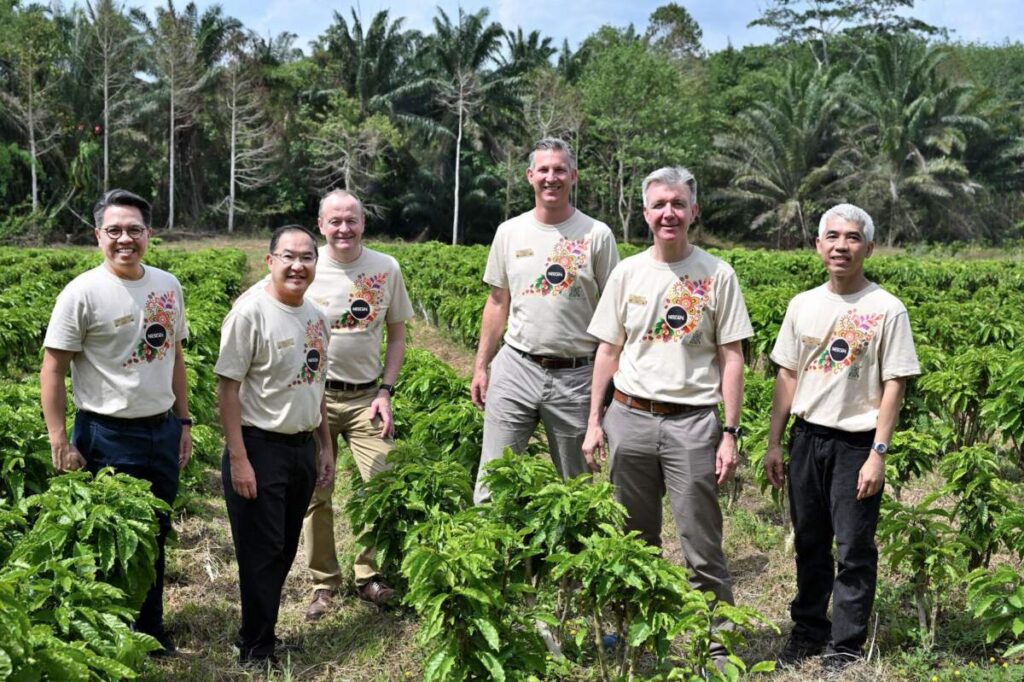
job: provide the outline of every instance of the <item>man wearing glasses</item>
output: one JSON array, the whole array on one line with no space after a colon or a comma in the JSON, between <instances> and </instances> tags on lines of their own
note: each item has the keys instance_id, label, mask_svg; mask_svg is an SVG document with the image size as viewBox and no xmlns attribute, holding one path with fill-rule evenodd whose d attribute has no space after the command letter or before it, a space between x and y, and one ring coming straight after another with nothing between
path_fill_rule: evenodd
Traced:
<instances>
[{"instance_id":1,"label":"man wearing glasses","mask_svg":"<svg viewBox=\"0 0 1024 682\"><path fill-rule=\"evenodd\" d=\"M104 194L94 207L95 235L104 259L103 264L76 277L59 294L46 332L40 381L42 407L51 446L53 467L59 472L85 467L93 473L106 466L150 482L154 495L171 505L177 494L180 469L187 464L192 451L185 365L181 342L188 336L181 285L173 275L142 263L150 237L151 206L145 199L117 188ZM156 558L156 578L143 603L134 628L155 637L163 647L159 654L172 654L176 648L163 628L163 591L166 537L172 525L168 514L159 514L158 554ZM73 398L77 410L71 439L65 431L66 394L64 380L70 366L72 373Z\"/></svg>"},{"instance_id":2,"label":"man wearing glasses","mask_svg":"<svg viewBox=\"0 0 1024 682\"><path fill-rule=\"evenodd\" d=\"M304 515L317 479L317 431L321 461L331 456L324 391L327 369L328 323L320 309L304 297L316 274L317 253L315 237L301 226L287 226L274 231L266 259L270 280L237 303L223 322L219 357L216 366L219 405L226 446L221 468L224 492L239 569L242 621L237 641L240 664L275 664L275 631L283 585L296 553Z\"/></svg>"}]
</instances>

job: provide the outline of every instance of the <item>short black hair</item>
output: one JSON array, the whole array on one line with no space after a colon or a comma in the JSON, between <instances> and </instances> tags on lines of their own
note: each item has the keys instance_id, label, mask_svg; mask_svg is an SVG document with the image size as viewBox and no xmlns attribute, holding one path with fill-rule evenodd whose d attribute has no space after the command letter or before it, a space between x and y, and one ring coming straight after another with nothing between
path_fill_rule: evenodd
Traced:
<instances>
[{"instance_id":1,"label":"short black hair","mask_svg":"<svg viewBox=\"0 0 1024 682\"><path fill-rule=\"evenodd\" d=\"M107 208L111 206L127 206L137 208L140 212L145 226L150 228L152 216L152 208L150 203L138 195L123 189L112 189L102 195L93 207L93 215L96 229L102 227L103 216Z\"/></svg>"},{"instance_id":2,"label":"short black hair","mask_svg":"<svg viewBox=\"0 0 1024 682\"><path fill-rule=\"evenodd\" d=\"M301 225L295 224L291 224L276 228L271 237L269 247L269 252L273 254L282 235L291 232L299 232L304 234L310 238L313 244L314 249L314 253L317 253L318 243L315 235L307 228Z\"/></svg>"}]
</instances>

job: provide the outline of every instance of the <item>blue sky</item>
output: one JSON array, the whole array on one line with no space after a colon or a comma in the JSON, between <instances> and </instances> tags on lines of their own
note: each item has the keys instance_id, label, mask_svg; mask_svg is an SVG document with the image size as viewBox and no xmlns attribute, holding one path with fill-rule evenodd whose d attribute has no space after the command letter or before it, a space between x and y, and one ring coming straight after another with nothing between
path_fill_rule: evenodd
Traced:
<instances>
[{"instance_id":1,"label":"blue sky","mask_svg":"<svg viewBox=\"0 0 1024 682\"><path fill-rule=\"evenodd\" d=\"M380 9L390 9L392 17L405 16L407 27L430 32L436 7L440 6L452 17L456 16L460 3L452 0L361 0L357 3L316 0L223 0L221 4L226 14L236 17L248 27L264 35L289 31L298 35L297 45L308 51L308 42L321 34L332 21L334 10L349 18L354 6L367 23ZM603 24L625 26L633 22L641 32L646 26L648 17L656 8L670 0L567 0L546 3L503 0L488 2L465 0L460 4L469 12L487 6L492 19L499 21L507 28L522 27L526 32L536 29L560 46L565 37L573 47ZM969 42L999 43L1024 41L1024 11L1019 0L918 0L912 14L930 23L949 28L953 39ZM750 29L745 26L758 16L765 2L761 0L675 0L688 9L702 27L705 47L714 52L731 42L734 46L772 42L773 33L762 28ZM128 0L128 4L148 10L167 0ZM214 2L195 0L202 9Z\"/></svg>"}]
</instances>

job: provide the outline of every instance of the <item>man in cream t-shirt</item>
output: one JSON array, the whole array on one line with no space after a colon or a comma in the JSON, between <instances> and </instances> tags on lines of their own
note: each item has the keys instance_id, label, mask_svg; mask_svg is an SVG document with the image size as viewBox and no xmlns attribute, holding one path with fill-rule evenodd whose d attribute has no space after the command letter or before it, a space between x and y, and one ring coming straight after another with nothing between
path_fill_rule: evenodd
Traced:
<instances>
[{"instance_id":1,"label":"man in cream t-shirt","mask_svg":"<svg viewBox=\"0 0 1024 682\"><path fill-rule=\"evenodd\" d=\"M394 422L390 404L405 352L405 325L414 313L397 260L362 245L366 219L360 199L343 190L334 190L322 198L317 225L327 241L318 257L316 279L305 296L324 310L330 326L329 359L326 400L332 445L336 445L338 436L345 438L364 482L387 468L386 457L393 448ZM332 501L334 477L333 454L330 462L322 463L321 474L305 517L304 534L308 564L314 580L314 597L307 611L307 620L317 620L331 607L334 593L343 583L336 553ZM378 572L372 548L366 548L357 556L354 567L357 594L363 601L380 606L392 600L395 592ZM382 344L386 345L384 362L379 358Z\"/></svg>"},{"instance_id":2,"label":"man in cream t-shirt","mask_svg":"<svg viewBox=\"0 0 1024 682\"><path fill-rule=\"evenodd\" d=\"M535 208L500 225L494 237L483 280L493 288L484 308L471 392L474 404L485 412L482 452L474 499L478 504L490 496L482 482L485 464L501 457L506 446L522 453L540 420L544 425L553 462L563 478L569 479L587 471L581 452L586 423L586 406L591 384L592 358L597 342L585 331L607 280L618 259L614 238L606 224L588 217L571 205L570 195L577 178L576 160L569 146L562 140L549 137L538 142L531 153L527 177L535 192ZM498 343L507 324L503 347L498 352Z\"/></svg>"},{"instance_id":3,"label":"man in cream t-shirt","mask_svg":"<svg viewBox=\"0 0 1024 682\"><path fill-rule=\"evenodd\" d=\"M173 275L142 263L150 238L151 207L142 197L117 188L104 194L94 207L95 235L104 259L103 264L74 278L58 296L44 339L44 355L40 378L42 406L52 451L54 469L59 472L84 467L93 473L106 466L150 482L155 496L172 505L177 494L180 469L187 464L192 450L185 364L181 342L188 336L181 285ZM155 561L156 579L144 599L134 628L158 639L164 655L173 653L176 647L163 628L163 592L166 539L172 525L168 514L159 514L158 554ZM68 439L65 423L66 394L64 380L70 365L76 412L72 439Z\"/></svg>"},{"instance_id":4,"label":"man in cream t-shirt","mask_svg":"<svg viewBox=\"0 0 1024 682\"><path fill-rule=\"evenodd\" d=\"M820 221L817 250L830 276L826 284L798 295L790 302L770 359L780 366L775 385L768 449L764 461L767 475L773 486L781 488L785 475L781 446L782 434L791 414L796 417L790 433L789 495L796 541L797 595L790 606L794 627L778 662L791 666L825 651L824 667L836 672L862 659L877 579L877 550L874 538L879 514L889 440L897 422L907 377L920 374L906 308L900 301L864 277L864 261L873 251L874 224L868 214L856 206L841 203L825 212ZM837 544L838 573L832 554L833 538ZM827 615L830 596L833 602L831 623Z\"/></svg>"},{"instance_id":5,"label":"man in cream t-shirt","mask_svg":"<svg viewBox=\"0 0 1024 682\"><path fill-rule=\"evenodd\" d=\"M688 242L688 228L698 215L695 178L686 168L670 167L652 172L643 182L644 215L653 235L653 247L624 261L614 270L588 331L601 341L597 352L587 434L583 449L588 463L597 472L607 433L609 474L617 499L627 508L627 531L637 530L648 543L661 547L662 497L667 493L685 558L693 573L692 584L728 603L733 603L731 580L722 545L722 519L716 488L731 478L737 465L739 425L743 386L743 356L740 342L753 332L734 270L727 264ZM603 400L611 380L614 384L613 399L605 411ZM724 403L725 433L719 421L718 404ZM720 664L725 651L717 646L711 653Z\"/></svg>"},{"instance_id":6,"label":"man in cream t-shirt","mask_svg":"<svg viewBox=\"0 0 1024 682\"><path fill-rule=\"evenodd\" d=\"M226 443L222 464L222 480L239 570L242 621L237 640L240 663L274 664L275 629L283 584L296 554L303 518L317 480L317 439L320 446L320 461L330 461L332 456L324 396L328 359L329 325L321 309L303 297L315 275L317 256L315 236L300 226L288 226L274 231L266 259L271 279L264 287L240 300L224 320L217 364L219 407Z\"/></svg>"}]
</instances>

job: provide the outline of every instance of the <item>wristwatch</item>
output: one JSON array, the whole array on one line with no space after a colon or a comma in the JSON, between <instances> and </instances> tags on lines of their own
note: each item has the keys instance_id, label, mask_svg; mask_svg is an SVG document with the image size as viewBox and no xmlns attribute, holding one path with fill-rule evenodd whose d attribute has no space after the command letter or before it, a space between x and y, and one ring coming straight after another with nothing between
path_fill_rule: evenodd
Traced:
<instances>
[{"instance_id":1,"label":"wristwatch","mask_svg":"<svg viewBox=\"0 0 1024 682\"><path fill-rule=\"evenodd\" d=\"M738 425L736 426L723 426L723 432L733 435L738 441L743 435L743 429Z\"/></svg>"},{"instance_id":2,"label":"wristwatch","mask_svg":"<svg viewBox=\"0 0 1024 682\"><path fill-rule=\"evenodd\" d=\"M889 447L886 443L876 442L870 448L879 455L883 457L887 454Z\"/></svg>"},{"instance_id":3,"label":"wristwatch","mask_svg":"<svg viewBox=\"0 0 1024 682\"><path fill-rule=\"evenodd\" d=\"M192 426L194 422L191 417L185 417L183 418L179 417L178 419L179 423L183 426Z\"/></svg>"},{"instance_id":4,"label":"wristwatch","mask_svg":"<svg viewBox=\"0 0 1024 682\"><path fill-rule=\"evenodd\" d=\"M381 383L378 388L380 390L384 390L388 392L390 396L394 397L395 391L395 386L392 384Z\"/></svg>"}]
</instances>

